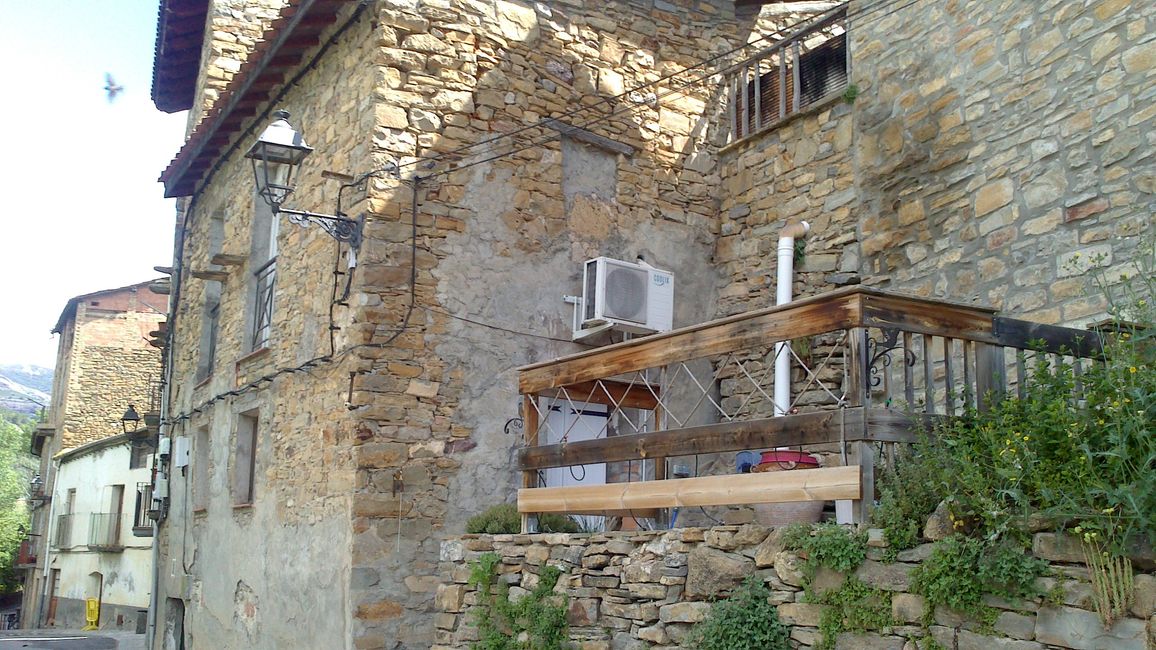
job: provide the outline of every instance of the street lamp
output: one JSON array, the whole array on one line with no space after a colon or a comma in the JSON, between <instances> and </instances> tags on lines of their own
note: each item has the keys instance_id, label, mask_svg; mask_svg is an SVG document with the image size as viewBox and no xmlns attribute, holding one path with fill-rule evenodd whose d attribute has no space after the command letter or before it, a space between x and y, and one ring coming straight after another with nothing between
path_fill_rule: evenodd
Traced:
<instances>
[{"instance_id":1,"label":"street lamp","mask_svg":"<svg viewBox=\"0 0 1156 650\"><path fill-rule=\"evenodd\" d=\"M38 472L29 482L30 494L31 497L36 497L40 494L44 484L45 483Z\"/></svg>"},{"instance_id":2,"label":"street lamp","mask_svg":"<svg viewBox=\"0 0 1156 650\"><path fill-rule=\"evenodd\" d=\"M136 431L138 425L141 419L134 406L130 404L121 419L124 432L129 433Z\"/></svg>"},{"instance_id":3,"label":"street lamp","mask_svg":"<svg viewBox=\"0 0 1156 650\"><path fill-rule=\"evenodd\" d=\"M362 237L363 220L349 218L340 212L334 215L282 208L282 205L295 188L299 167L302 160L314 150L305 143L303 137L287 122L290 114L282 109L274 113L275 119L263 132L244 156L251 160L256 190L275 215L285 213L291 222L302 226L317 225L339 242L348 242L355 250L359 247Z\"/></svg>"}]
</instances>

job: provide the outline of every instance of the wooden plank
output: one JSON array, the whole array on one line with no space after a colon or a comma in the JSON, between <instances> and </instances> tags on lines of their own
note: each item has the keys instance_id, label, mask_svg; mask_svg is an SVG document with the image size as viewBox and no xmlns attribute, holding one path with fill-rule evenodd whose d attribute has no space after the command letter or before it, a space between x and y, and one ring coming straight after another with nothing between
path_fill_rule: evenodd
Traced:
<instances>
[{"instance_id":1,"label":"wooden plank","mask_svg":"<svg viewBox=\"0 0 1156 650\"><path fill-rule=\"evenodd\" d=\"M955 415L955 391L953 365L954 339L949 337L944 337L943 342L946 409L946 414L951 415Z\"/></svg>"},{"instance_id":2,"label":"wooden plank","mask_svg":"<svg viewBox=\"0 0 1156 650\"><path fill-rule=\"evenodd\" d=\"M834 443L840 441L840 427L845 427L849 441L863 437L865 412L860 408L848 408L841 411L827 411L753 420L737 421L670 430L618 436L546 446L528 446L519 451L519 469L532 470L597 463L673 457L776 447ZM885 433L895 422L880 418L880 432Z\"/></svg>"},{"instance_id":3,"label":"wooden plank","mask_svg":"<svg viewBox=\"0 0 1156 650\"><path fill-rule=\"evenodd\" d=\"M925 390L925 401L924 410L927 415L935 415L935 399L933 362L933 347L932 336L928 334L922 334L923 350L923 362Z\"/></svg>"},{"instance_id":4,"label":"wooden plank","mask_svg":"<svg viewBox=\"0 0 1156 650\"><path fill-rule=\"evenodd\" d=\"M754 129L757 134L763 128L762 117L762 72L761 59L755 57L754 62L755 69L754 88Z\"/></svg>"},{"instance_id":5,"label":"wooden plank","mask_svg":"<svg viewBox=\"0 0 1156 650\"><path fill-rule=\"evenodd\" d=\"M779 85L778 89L779 105L779 120L784 120L787 114L786 93L787 82L786 81L786 59L787 51L786 47L781 47L778 52L779 62Z\"/></svg>"},{"instance_id":6,"label":"wooden plank","mask_svg":"<svg viewBox=\"0 0 1156 650\"><path fill-rule=\"evenodd\" d=\"M1009 347L1038 350L1053 353L1063 352L1070 355L1082 357L1097 357L1102 353L1103 343L1098 332L1037 323L998 316L993 319L994 342Z\"/></svg>"},{"instance_id":7,"label":"wooden plank","mask_svg":"<svg viewBox=\"0 0 1156 650\"><path fill-rule=\"evenodd\" d=\"M800 109L801 85L801 54L800 43L796 40L792 45L793 52L792 79L793 83L792 96L792 114L797 114Z\"/></svg>"},{"instance_id":8,"label":"wooden plank","mask_svg":"<svg viewBox=\"0 0 1156 650\"><path fill-rule=\"evenodd\" d=\"M190 273L191 277L198 279L210 281L223 282L227 281L228 277L228 273L225 271L207 270L192 270Z\"/></svg>"},{"instance_id":9,"label":"wooden plank","mask_svg":"<svg viewBox=\"0 0 1156 650\"><path fill-rule=\"evenodd\" d=\"M914 370L913 365L908 363L908 359L916 359L913 347L913 338L911 332L902 332L903 345L902 350L903 354L904 384L904 396L906 403L905 407L912 410L915 408L914 385Z\"/></svg>"},{"instance_id":10,"label":"wooden plank","mask_svg":"<svg viewBox=\"0 0 1156 650\"><path fill-rule=\"evenodd\" d=\"M964 386L963 393L965 410L975 405L974 398L976 392L973 387L974 381L972 366L972 360L974 357L972 349L973 345L971 341L965 339L962 341L963 347L963 366Z\"/></svg>"},{"instance_id":11,"label":"wooden plank","mask_svg":"<svg viewBox=\"0 0 1156 650\"><path fill-rule=\"evenodd\" d=\"M864 326L895 329L938 336L947 336L991 343L998 343L993 333L993 318L990 310L962 306L949 303L942 303L888 294L872 293L864 296L862 317Z\"/></svg>"},{"instance_id":12,"label":"wooden plank","mask_svg":"<svg viewBox=\"0 0 1156 650\"><path fill-rule=\"evenodd\" d=\"M873 443L865 441L853 442L853 456L860 471L860 483L861 497L850 497L856 500L853 504L853 522L861 524L869 522L874 499L875 452Z\"/></svg>"},{"instance_id":13,"label":"wooden plank","mask_svg":"<svg viewBox=\"0 0 1156 650\"><path fill-rule=\"evenodd\" d=\"M847 395L851 404L862 407L869 405L871 389L870 382L870 361L867 356L869 348L867 344L867 332L865 328L853 328L848 335L849 361Z\"/></svg>"},{"instance_id":14,"label":"wooden plank","mask_svg":"<svg viewBox=\"0 0 1156 650\"><path fill-rule=\"evenodd\" d=\"M991 407L1002 399L1006 391L1006 382L1004 356L1005 347L976 343L976 354L977 409L982 412L988 411Z\"/></svg>"},{"instance_id":15,"label":"wooden plank","mask_svg":"<svg viewBox=\"0 0 1156 650\"><path fill-rule=\"evenodd\" d=\"M614 376L692 359L715 356L784 340L820 334L852 326L860 320L861 290L853 291L838 291L765 310L631 341L545 363L520 368L519 387L523 394L540 392L546 389Z\"/></svg>"},{"instance_id":16,"label":"wooden plank","mask_svg":"<svg viewBox=\"0 0 1156 650\"><path fill-rule=\"evenodd\" d=\"M523 398L523 436L527 448L532 449L536 447L538 442L539 414L536 405L536 396L526 395ZM532 489L538 486L538 472L534 470L522 472L522 485L524 489ZM528 533L531 527L530 522L531 515L524 512L521 516L521 525L522 533Z\"/></svg>"},{"instance_id":17,"label":"wooden plank","mask_svg":"<svg viewBox=\"0 0 1156 650\"><path fill-rule=\"evenodd\" d=\"M696 507L741 504L773 503L860 498L860 467L850 466L774 472L766 472L631 483L545 488L520 489L518 495L518 510L523 513L554 512L581 513L652 508Z\"/></svg>"},{"instance_id":18,"label":"wooden plank","mask_svg":"<svg viewBox=\"0 0 1156 650\"><path fill-rule=\"evenodd\" d=\"M576 402L594 403L625 408L634 408L648 410L654 410L659 403L655 395L660 395L659 386L646 387L637 383L632 385L626 382L605 379L601 380L581 382L554 389L543 390L538 395L552 397L559 396L563 388L567 391L569 398Z\"/></svg>"},{"instance_id":19,"label":"wooden plank","mask_svg":"<svg viewBox=\"0 0 1156 650\"><path fill-rule=\"evenodd\" d=\"M210 258L210 263L223 266L241 266L248 260L248 256L234 254L218 253Z\"/></svg>"}]
</instances>

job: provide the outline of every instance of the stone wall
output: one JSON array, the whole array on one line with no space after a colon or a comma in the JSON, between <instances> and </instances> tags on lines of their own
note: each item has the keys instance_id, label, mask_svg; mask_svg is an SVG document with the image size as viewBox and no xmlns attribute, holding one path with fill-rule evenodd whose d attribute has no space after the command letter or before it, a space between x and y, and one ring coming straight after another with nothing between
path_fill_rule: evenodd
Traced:
<instances>
[{"instance_id":1,"label":"stone wall","mask_svg":"<svg viewBox=\"0 0 1156 650\"><path fill-rule=\"evenodd\" d=\"M159 311L143 303L133 305L130 311L117 311L84 305L77 306L69 349L62 351L62 363L58 366L65 389L58 407L52 417L57 427L57 436L50 454L124 432L121 419L129 403L135 405L142 414L150 404L152 384L160 381L161 368L160 351L148 345L148 333L157 329L159 323L165 319L163 311L164 297L150 295L152 301L160 307Z\"/></svg>"},{"instance_id":2,"label":"stone wall","mask_svg":"<svg viewBox=\"0 0 1156 650\"><path fill-rule=\"evenodd\" d=\"M212 107L243 64L270 24L278 15L286 0L208 0L209 8L202 47L201 60L193 103L188 115L188 125L191 130Z\"/></svg>"},{"instance_id":3,"label":"stone wall","mask_svg":"<svg viewBox=\"0 0 1156 650\"><path fill-rule=\"evenodd\" d=\"M822 640L818 625L824 606L804 602L802 561L794 552L783 550L779 531L752 525L630 533L467 536L441 544L442 583L437 590L437 650L466 649L476 637L474 611L479 595L468 583L472 562L485 552L500 556L500 579L510 585L511 597L520 597L537 584L538 574L545 564L565 570L554 592L567 594L571 637L582 650L685 648L694 625L708 615L712 600L724 597L747 576L755 575L768 585L781 622L789 625L792 648L815 648ZM1078 544L1045 532L1036 535L1035 554L1050 561L1053 577L1040 579L1044 591L1058 584L1063 590L1063 604L1037 600L1010 602L989 596L984 601L998 612L991 630L951 610L937 608L929 625L923 625L925 599L910 592L911 572L933 549L930 544L899 553L896 563L881 562L884 548L870 547L867 560L854 572L856 579L887 594L895 626L863 633L843 632L833 644L839 650L883 649L916 650L928 636L947 649L1001 648L1036 650L1051 648L1141 650L1156 642L1156 575L1142 571L1135 575L1135 599L1127 615L1105 631L1091 603L1091 587ZM820 567L809 587L816 592L837 588L846 576Z\"/></svg>"},{"instance_id":4,"label":"stone wall","mask_svg":"<svg viewBox=\"0 0 1156 650\"><path fill-rule=\"evenodd\" d=\"M852 81L860 91L853 105L837 104L730 147L722 157L724 195L717 257L729 272L719 309L726 314L766 305L773 296L773 237L788 219L809 218L818 224L807 244L807 259L797 283L804 294L860 281L929 296L974 302L1033 320L1079 325L1102 316L1107 305L1087 269L1102 271L1109 285L1131 271L1139 237L1152 231L1156 169L1152 153L1154 49L1151 26L1156 10L1151 2L1117 0L1095 2L1014 0L995 13L986 1L906 4L891 8L876 3L852 2L849 10Z\"/></svg>"},{"instance_id":5,"label":"stone wall","mask_svg":"<svg viewBox=\"0 0 1156 650\"><path fill-rule=\"evenodd\" d=\"M158 620L172 622L182 615L186 641L196 647L345 647L351 614L348 596L351 557L349 513L354 485L350 443L358 434L358 419L346 408L352 356L331 354L347 348L350 321L346 307L335 304L347 267L335 241L316 227L305 228L280 217L271 335L264 349L252 349L255 273L265 261L254 254L255 216L263 209L255 195L250 163L242 157L250 143L247 139L228 150L196 199L183 202L178 220L183 248L179 257L180 288L173 323L168 435L192 441L190 469L171 471L168 516L158 537L162 568ZM361 15L275 108L290 110L293 124L317 150L307 161L291 206L332 213L339 184L322 178L322 171L355 172L370 169L374 67L366 64L363 53L372 49L377 37L370 15ZM242 413L258 417L253 503L239 505L231 487L238 461L237 430ZM209 304L220 303L213 364L208 363ZM350 19L357 3L349 3L333 30ZM224 272L222 280L193 277L199 271ZM213 264L217 254L233 256L241 264ZM164 647L166 634L157 633L157 647ZM357 214L347 191L345 208ZM193 493L204 500L194 513ZM255 131L265 128L268 118L262 118Z\"/></svg>"},{"instance_id":6,"label":"stone wall","mask_svg":"<svg viewBox=\"0 0 1156 650\"><path fill-rule=\"evenodd\" d=\"M354 504L353 601L356 647L429 647L439 538L462 531L468 517L509 498L521 479L512 462L520 438L504 432L506 422L520 414L515 367L585 348L570 342L571 308L561 297L581 292L581 262L600 255L632 260L638 255L676 275L676 327L712 318L718 275L712 264L718 179L712 142L718 129L716 89L699 85L675 92L675 81L621 97L624 92L746 42L752 31L796 22L801 14L776 5L761 19L736 17L730 1L532 3L489 0L481 2L388 3L376 14L383 30L377 56L375 154L380 161L436 156L526 127L519 136L404 169L403 176L426 175L418 193L416 303L403 334L396 331L409 309L410 187L385 180L370 187L368 234L351 304L357 343L385 346L362 348L352 399L365 433L356 450L358 492ZM568 137L533 124L552 114L579 132Z\"/></svg>"}]
</instances>

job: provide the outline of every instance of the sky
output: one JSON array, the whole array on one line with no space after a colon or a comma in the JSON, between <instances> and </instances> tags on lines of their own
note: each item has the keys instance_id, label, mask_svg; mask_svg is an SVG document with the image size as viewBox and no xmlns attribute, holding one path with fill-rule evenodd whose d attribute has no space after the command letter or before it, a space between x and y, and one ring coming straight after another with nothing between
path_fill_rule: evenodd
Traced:
<instances>
[{"instance_id":1,"label":"sky","mask_svg":"<svg viewBox=\"0 0 1156 650\"><path fill-rule=\"evenodd\" d=\"M0 59L4 78L0 93L0 285L0 364L32 364L50 367L55 363L56 339L50 333L69 297L132 284L159 277L153 266L171 266L175 206L156 179L182 145L187 113L163 114L152 105L150 94L157 11L157 0L0 0ZM103 89L107 72L126 90L110 103Z\"/></svg>"}]
</instances>

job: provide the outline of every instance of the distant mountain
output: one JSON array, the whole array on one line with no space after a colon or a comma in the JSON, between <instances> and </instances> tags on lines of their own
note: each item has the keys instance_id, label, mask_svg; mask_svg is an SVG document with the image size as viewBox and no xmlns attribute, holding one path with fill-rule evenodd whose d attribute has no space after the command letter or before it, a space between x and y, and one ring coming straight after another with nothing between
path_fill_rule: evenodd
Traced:
<instances>
[{"instance_id":1,"label":"distant mountain","mask_svg":"<svg viewBox=\"0 0 1156 650\"><path fill-rule=\"evenodd\" d=\"M53 369L29 365L0 365L0 408L20 412L31 413L40 410L39 404L49 404L53 375Z\"/></svg>"}]
</instances>

